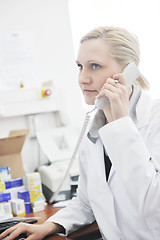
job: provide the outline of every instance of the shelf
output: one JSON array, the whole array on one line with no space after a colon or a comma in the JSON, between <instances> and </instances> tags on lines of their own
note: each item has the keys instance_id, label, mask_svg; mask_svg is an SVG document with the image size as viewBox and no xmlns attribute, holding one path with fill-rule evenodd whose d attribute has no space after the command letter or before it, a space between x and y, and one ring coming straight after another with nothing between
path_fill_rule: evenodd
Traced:
<instances>
[{"instance_id":1,"label":"shelf","mask_svg":"<svg viewBox=\"0 0 160 240\"><path fill-rule=\"evenodd\" d=\"M54 91L52 89L52 95L48 97L42 98L41 95L41 89L35 88L31 88L33 89L21 89L0 91L0 117L10 117L26 115L33 114L48 112L57 111L58 109L57 105L56 98Z\"/></svg>"}]
</instances>

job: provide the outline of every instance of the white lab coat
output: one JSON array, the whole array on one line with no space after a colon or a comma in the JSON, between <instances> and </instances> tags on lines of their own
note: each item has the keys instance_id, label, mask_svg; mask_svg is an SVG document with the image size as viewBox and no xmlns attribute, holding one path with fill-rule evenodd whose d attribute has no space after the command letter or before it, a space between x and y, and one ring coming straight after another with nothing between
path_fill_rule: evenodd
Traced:
<instances>
[{"instance_id":1,"label":"white lab coat","mask_svg":"<svg viewBox=\"0 0 160 240\"><path fill-rule=\"evenodd\" d=\"M160 101L152 101L149 96L142 91L142 93L136 108L137 120L135 124L130 117L125 117L112 122L102 127L99 131L99 137L95 144L86 137L83 141L80 151L80 175L78 191L78 196L71 201L70 205L53 216L47 221L52 221L63 225L67 234L86 224L88 224L96 220L104 240L160 240ZM106 182L104 159L103 144L111 160L112 164L108 182Z\"/></svg>"}]
</instances>

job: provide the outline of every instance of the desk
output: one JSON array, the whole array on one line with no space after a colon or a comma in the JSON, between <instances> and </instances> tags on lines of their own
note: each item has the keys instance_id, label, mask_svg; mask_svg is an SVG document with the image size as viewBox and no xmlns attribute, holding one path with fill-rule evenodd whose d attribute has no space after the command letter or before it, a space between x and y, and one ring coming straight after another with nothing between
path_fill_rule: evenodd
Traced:
<instances>
[{"instance_id":1,"label":"desk","mask_svg":"<svg viewBox=\"0 0 160 240\"><path fill-rule=\"evenodd\" d=\"M58 236L54 236L54 235L46 237L45 239L48 240L69 240L73 239L82 240L91 240L97 239L100 235L97 224L94 221L94 223L88 226L85 226L82 228L69 235L69 238L66 238ZM40 211L35 213L31 213L26 215L28 217L41 217L38 220L37 224L41 224L45 222L48 218L54 214L59 210L62 208L53 207L52 205L47 205L44 211Z\"/></svg>"}]
</instances>

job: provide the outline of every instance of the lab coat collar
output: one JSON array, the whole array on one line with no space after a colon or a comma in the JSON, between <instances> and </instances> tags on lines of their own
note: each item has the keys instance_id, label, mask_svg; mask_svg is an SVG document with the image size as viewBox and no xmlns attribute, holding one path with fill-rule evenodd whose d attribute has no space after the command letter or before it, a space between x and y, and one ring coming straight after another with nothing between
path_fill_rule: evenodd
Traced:
<instances>
[{"instance_id":1,"label":"lab coat collar","mask_svg":"<svg viewBox=\"0 0 160 240\"><path fill-rule=\"evenodd\" d=\"M152 98L145 92L142 89L141 94L139 100L136 107L136 111L137 121L136 120L135 124L137 128L138 129L142 128L148 125L150 120L151 112L151 110L153 102Z\"/></svg>"},{"instance_id":2,"label":"lab coat collar","mask_svg":"<svg viewBox=\"0 0 160 240\"><path fill-rule=\"evenodd\" d=\"M92 124L87 135L90 140L94 143L96 143L97 137L98 139L99 134L98 132L100 128L104 126L106 124L106 120L103 110L98 110L94 117Z\"/></svg>"}]
</instances>

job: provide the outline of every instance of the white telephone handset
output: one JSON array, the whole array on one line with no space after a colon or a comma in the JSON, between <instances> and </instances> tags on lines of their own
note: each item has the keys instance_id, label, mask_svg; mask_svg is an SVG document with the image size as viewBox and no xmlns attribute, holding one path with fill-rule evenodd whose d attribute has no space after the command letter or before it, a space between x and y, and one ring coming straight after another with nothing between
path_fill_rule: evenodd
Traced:
<instances>
[{"instance_id":1,"label":"white telephone handset","mask_svg":"<svg viewBox=\"0 0 160 240\"><path fill-rule=\"evenodd\" d=\"M128 86L131 86L134 81L136 80L140 73L139 74L139 70L137 66L134 62L131 62L124 68L123 73L125 76L127 83ZM100 98L95 100L95 105L98 109L102 109L106 108L109 103L109 99L105 96L104 96Z\"/></svg>"}]
</instances>

